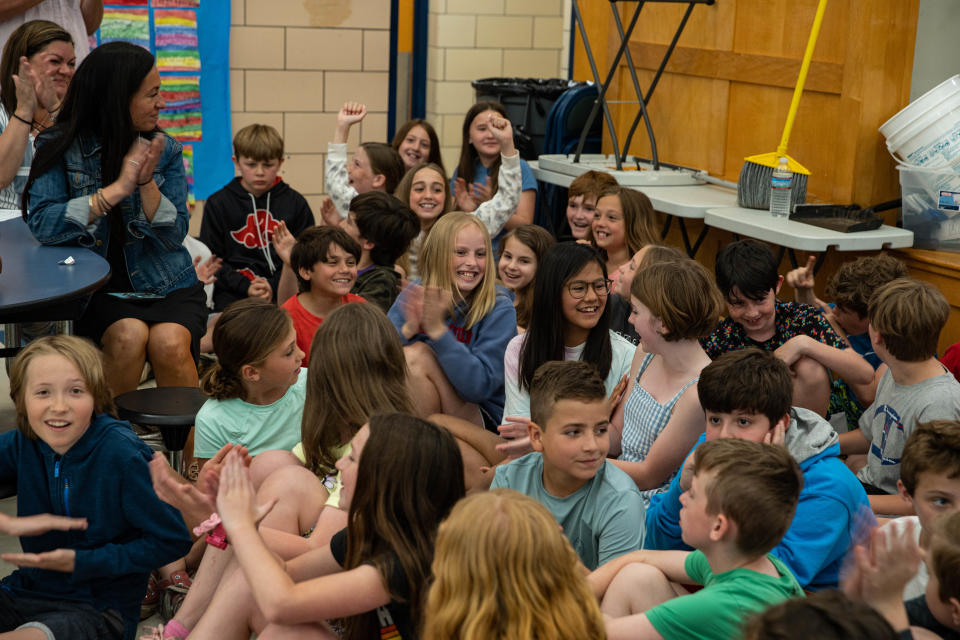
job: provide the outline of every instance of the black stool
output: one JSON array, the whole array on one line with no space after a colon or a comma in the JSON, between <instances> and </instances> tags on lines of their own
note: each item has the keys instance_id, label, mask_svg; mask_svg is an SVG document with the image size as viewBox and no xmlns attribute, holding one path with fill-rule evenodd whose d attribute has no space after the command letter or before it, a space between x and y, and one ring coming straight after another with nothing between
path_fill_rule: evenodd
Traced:
<instances>
[{"instance_id":1,"label":"black stool","mask_svg":"<svg viewBox=\"0 0 960 640\"><path fill-rule=\"evenodd\" d=\"M159 387L131 391L114 398L119 418L144 426L155 427L159 429L171 466L182 474L186 472L182 468L182 453L197 413L207 398L197 387Z\"/></svg>"}]
</instances>

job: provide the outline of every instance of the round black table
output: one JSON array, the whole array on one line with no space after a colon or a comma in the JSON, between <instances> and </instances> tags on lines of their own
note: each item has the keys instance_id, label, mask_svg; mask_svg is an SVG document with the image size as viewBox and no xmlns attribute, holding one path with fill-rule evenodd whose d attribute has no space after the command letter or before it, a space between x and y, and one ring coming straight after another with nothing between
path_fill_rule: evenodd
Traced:
<instances>
[{"instance_id":1,"label":"round black table","mask_svg":"<svg viewBox=\"0 0 960 640\"><path fill-rule=\"evenodd\" d=\"M197 387L160 387L135 390L119 395L114 400L119 418L136 424L158 428L168 453L171 466L182 474L186 471L182 468L182 452L197 413L208 398Z\"/></svg>"},{"instance_id":2,"label":"round black table","mask_svg":"<svg viewBox=\"0 0 960 640\"><path fill-rule=\"evenodd\" d=\"M61 333L72 333L72 322L80 316L90 294L106 283L110 276L110 266L106 260L92 251L78 246L43 246L35 239L24 221L20 218L0 222L0 257L2 264L0 275L0 323L5 325L5 343L8 348L0 350L0 357L14 356L19 347L19 334L15 325L19 323L49 321L63 323L59 328ZM75 262L71 265L59 264L71 255Z\"/></svg>"}]
</instances>

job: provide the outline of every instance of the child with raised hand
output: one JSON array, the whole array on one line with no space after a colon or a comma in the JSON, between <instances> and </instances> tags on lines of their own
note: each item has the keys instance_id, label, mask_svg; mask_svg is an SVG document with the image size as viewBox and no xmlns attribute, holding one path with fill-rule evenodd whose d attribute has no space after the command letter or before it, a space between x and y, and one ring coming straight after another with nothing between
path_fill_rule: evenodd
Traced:
<instances>
[{"instance_id":1,"label":"child with raised hand","mask_svg":"<svg viewBox=\"0 0 960 640\"><path fill-rule=\"evenodd\" d=\"M468 110L463 121L461 150L458 165L449 183L458 209L467 212L476 211L481 203L491 199L497 193L501 178L499 171L501 164L501 155L505 153L503 136L497 133L490 123L508 119L505 108L499 102L478 102ZM521 195L512 215L501 225L508 230L520 225L533 223L537 192L537 182L532 170L525 161L519 160L522 178ZM499 239L496 232L491 231L496 248ZM513 147L511 130L510 146Z\"/></svg>"},{"instance_id":2,"label":"child with raised hand","mask_svg":"<svg viewBox=\"0 0 960 640\"><path fill-rule=\"evenodd\" d=\"M534 287L533 306L527 331L511 340L504 356L506 401L500 435L514 440L501 446L501 450L511 456L522 455L530 450L526 437L530 411L529 391L535 371L546 362L554 360L581 360L593 364L603 379L608 395L619 396L626 384L625 377L629 371L636 347L623 337L609 330L609 311L607 304L610 283L601 257L592 246L565 241L548 249L540 266Z\"/></svg>"},{"instance_id":3,"label":"child with raised hand","mask_svg":"<svg viewBox=\"0 0 960 640\"><path fill-rule=\"evenodd\" d=\"M391 143L392 148L397 151L407 170L422 163L433 163L443 168L442 156L438 137L435 130L429 122L420 118L414 118L407 122L398 129Z\"/></svg>"},{"instance_id":4,"label":"child with raised hand","mask_svg":"<svg viewBox=\"0 0 960 640\"><path fill-rule=\"evenodd\" d=\"M696 550L692 552L639 550L620 557L594 571L589 578L607 621L606 628L609 639L688 638L726 640L739 636L746 616L788 599L804 594L790 570L770 552L790 525L803 481L799 466L782 446L732 439L722 439L704 444L696 450L690 487L682 496L681 524L684 541ZM687 584L704 585L697 593L677 596Z\"/></svg>"},{"instance_id":5,"label":"child with raised hand","mask_svg":"<svg viewBox=\"0 0 960 640\"><path fill-rule=\"evenodd\" d=\"M752 346L773 352L789 366L794 376L793 405L809 409L821 416L827 416L830 398L830 371L854 385L871 384L874 375L872 367L839 337L817 309L804 304L780 301L776 298L784 278L779 274L777 260L768 246L757 240L747 239L725 245L717 254L715 266L716 282L727 304L728 316L719 323L711 335L700 341L708 355L714 359L726 352Z\"/></svg>"},{"instance_id":6,"label":"child with raised hand","mask_svg":"<svg viewBox=\"0 0 960 640\"><path fill-rule=\"evenodd\" d=\"M874 256L865 256L844 264L829 278L826 290L827 295L833 302L829 304L819 299L814 292L815 280L813 270L817 258L811 254L806 265L792 270L785 277L786 284L794 288L796 301L819 309L836 333L876 370L883 364L874 351L868 332L868 305L871 295L883 285L895 279L909 276L904 262L882 253ZM849 385L840 378L833 380L829 414L844 412L850 429L856 429L864 408L873 402L878 376L871 383L864 385Z\"/></svg>"},{"instance_id":7,"label":"child with raised hand","mask_svg":"<svg viewBox=\"0 0 960 640\"><path fill-rule=\"evenodd\" d=\"M349 215L341 221L340 226L361 247L361 254L357 266L357 279L350 293L375 304L387 313L400 291L400 274L394 266L404 255L419 231L419 221L407 205L391 195L379 192L370 192L358 196L351 201Z\"/></svg>"},{"instance_id":8,"label":"child with raised hand","mask_svg":"<svg viewBox=\"0 0 960 640\"><path fill-rule=\"evenodd\" d=\"M514 295L514 303L517 313L517 322L518 332L525 331L528 326L532 309L534 285L538 268L546 252L554 243L554 237L543 228L536 225L524 225L515 228L506 233L500 246L498 261L498 273L500 280Z\"/></svg>"},{"instance_id":9,"label":"child with raised hand","mask_svg":"<svg viewBox=\"0 0 960 640\"><path fill-rule=\"evenodd\" d=\"M653 264L638 271L632 279L630 303L632 310L630 318L641 340L634 357L624 403L623 428L620 438L620 455L614 463L635 481L646 501L652 495L666 490L672 477L680 467L686 454L704 431L705 417L696 391L701 370L711 362L697 340L709 334L719 317L722 303L710 276L698 262L686 259L679 262Z\"/></svg>"},{"instance_id":10,"label":"child with raised hand","mask_svg":"<svg viewBox=\"0 0 960 640\"><path fill-rule=\"evenodd\" d=\"M503 355L509 341L516 333L516 313L507 292L495 284L495 269L489 235L485 226L472 214L454 211L437 221L421 251L421 282L408 285L387 314L402 337L410 375L411 394L420 415L439 413L455 416L492 429L500 420L503 410Z\"/></svg>"},{"instance_id":11,"label":"child with raised hand","mask_svg":"<svg viewBox=\"0 0 960 640\"><path fill-rule=\"evenodd\" d=\"M949 314L949 306L943 295L933 285L909 278L901 278L885 284L872 295L868 308L870 337L877 355L888 367L879 380L874 402L861 415L859 429L840 435L840 446L844 454L867 454L866 464L856 473L870 497L870 505L876 513L884 515L907 515L911 512L897 494L902 454L906 442L917 423L933 420L960 420L960 384L936 358L937 340Z\"/></svg>"},{"instance_id":12,"label":"child with raised hand","mask_svg":"<svg viewBox=\"0 0 960 640\"><path fill-rule=\"evenodd\" d=\"M134 433L128 423L115 419L112 397L104 377L101 353L87 340L69 336L50 336L37 339L20 352L10 372L10 393L17 411L17 429L0 435L0 479L17 487L17 517L6 516L0 521L3 531L19 537L23 553L4 554L3 560L20 567L0 583L0 632L13 632L6 637L132 639L135 633L150 570L184 556L190 548L190 538L179 514L156 498L150 484L149 461L153 452Z\"/></svg>"},{"instance_id":13,"label":"child with raised hand","mask_svg":"<svg viewBox=\"0 0 960 640\"><path fill-rule=\"evenodd\" d=\"M497 489L468 496L459 502L439 528L433 562L433 581L426 599L423 630L420 636L423 640L504 640L546 638L554 640L602 640L605 636L603 617L584 576L578 558L548 510L531 498L507 489Z\"/></svg>"},{"instance_id":14,"label":"child with raised hand","mask_svg":"<svg viewBox=\"0 0 960 640\"><path fill-rule=\"evenodd\" d=\"M291 235L278 228L276 244L282 247L280 254L284 264L284 273L278 298L282 308L288 312L293 321L298 347L304 353L303 364L307 366L314 334L329 313L345 304L366 301L363 297L352 293L357 277L357 265L361 258L361 246L343 229L325 226L307 228L294 242ZM294 294L292 284L294 280L294 276L299 293Z\"/></svg>"},{"instance_id":15,"label":"child with raised hand","mask_svg":"<svg viewBox=\"0 0 960 640\"><path fill-rule=\"evenodd\" d=\"M201 381L201 388L209 397L196 416L194 453L200 466L226 444L235 443L246 447L253 457L269 449L292 448L299 439L299 429L304 401L305 375L301 375L301 366L304 354L297 345L297 335L289 316L283 309L263 300L250 298L233 303L221 315L213 331L214 349L218 359L207 371Z\"/></svg>"},{"instance_id":16,"label":"child with raised hand","mask_svg":"<svg viewBox=\"0 0 960 640\"><path fill-rule=\"evenodd\" d=\"M499 187L492 196L469 210L483 223L491 237L497 236L517 209L521 199L522 161L514 146L512 127L508 119L491 112L486 115L485 128L498 141L500 169L498 175ZM401 181L396 191L397 197L408 203L419 219L421 232L411 244L408 255L410 269L408 276L413 278L418 276L417 264L420 250L427 235L437 219L448 212L454 204L449 191L450 187L442 165L431 163L422 163L409 170Z\"/></svg>"},{"instance_id":17,"label":"child with raised hand","mask_svg":"<svg viewBox=\"0 0 960 640\"><path fill-rule=\"evenodd\" d=\"M578 176L573 180L568 188L568 201L566 211L566 217L573 240L580 242L590 242L592 235L592 226L596 211L596 206L599 195L604 189L618 185L616 181L608 172L589 170Z\"/></svg>"},{"instance_id":18,"label":"child with raised hand","mask_svg":"<svg viewBox=\"0 0 960 640\"><path fill-rule=\"evenodd\" d=\"M314 216L304 197L278 177L284 160L284 141L275 128L262 124L252 124L239 130L233 140L234 153L233 160L239 176L209 197L204 206L199 239L217 256L223 260L214 285L214 311L220 312L231 303L247 297L257 297L275 302L283 265L271 241L277 225L282 223L295 235L314 224Z\"/></svg>"},{"instance_id":19,"label":"child with raised hand","mask_svg":"<svg viewBox=\"0 0 960 640\"><path fill-rule=\"evenodd\" d=\"M644 194L634 189L617 185L604 188L598 196L595 215L592 226L592 242L601 252L606 263L607 272L613 276L621 266L630 261L631 257L645 245L660 243L660 235L655 226L655 213L649 198Z\"/></svg>"},{"instance_id":20,"label":"child with raised hand","mask_svg":"<svg viewBox=\"0 0 960 640\"><path fill-rule=\"evenodd\" d=\"M439 426L405 414L384 414L372 417L353 438L351 452L337 463L343 478L341 501L350 508L347 527L336 534L328 545L281 564L264 543L254 524L264 507L259 507L246 471L238 458L229 459L222 475L217 503L220 518L241 569L225 581L191 637L245 637L252 630L264 638L283 631L299 638L336 638L324 621L341 618L346 639L390 636L415 638L422 614L437 527L464 493L462 464L454 438Z\"/></svg>"},{"instance_id":21,"label":"child with raised hand","mask_svg":"<svg viewBox=\"0 0 960 640\"><path fill-rule=\"evenodd\" d=\"M593 365L578 361L546 362L538 369L531 385L531 421L527 424L529 440L534 452L497 467L491 487L513 489L532 497L550 510L585 566L591 570L623 554L643 547L645 533L643 501L635 485L627 475L608 461L610 409L602 379Z\"/></svg>"},{"instance_id":22,"label":"child with raised hand","mask_svg":"<svg viewBox=\"0 0 960 640\"><path fill-rule=\"evenodd\" d=\"M324 206L323 218L327 225L336 225L348 213L350 201L359 194L374 191L393 193L407 169L396 150L388 144L376 142L364 142L358 146L348 167L346 155L347 140L351 126L362 121L367 112L365 104L347 101L338 113L333 141L329 143L325 164L325 186L335 209Z\"/></svg>"},{"instance_id":23,"label":"child with raised hand","mask_svg":"<svg viewBox=\"0 0 960 640\"><path fill-rule=\"evenodd\" d=\"M699 402L706 415L706 432L697 442L734 438L783 444L802 470L804 483L796 513L789 528L771 552L791 570L803 588L813 590L836 587L845 556L864 519L874 521L865 490L841 459L837 435L829 423L809 410L791 406L792 375L785 363L769 352L753 348L725 353L702 369L697 388ZM651 496L647 511L647 548L665 550L688 549L681 532L681 494L689 488L689 476L683 469L672 478L668 491ZM686 469L694 458L688 455Z\"/></svg>"}]
</instances>

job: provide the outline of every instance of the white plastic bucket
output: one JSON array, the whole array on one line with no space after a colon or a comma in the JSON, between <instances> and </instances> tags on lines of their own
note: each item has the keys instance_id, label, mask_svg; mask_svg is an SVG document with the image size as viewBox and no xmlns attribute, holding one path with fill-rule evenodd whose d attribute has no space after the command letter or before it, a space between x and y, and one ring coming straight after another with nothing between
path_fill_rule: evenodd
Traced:
<instances>
[{"instance_id":1,"label":"white plastic bucket","mask_svg":"<svg viewBox=\"0 0 960 640\"><path fill-rule=\"evenodd\" d=\"M946 167L960 165L960 74L950 78L921 96L880 126L880 132L886 137L888 150L898 160L907 164L923 167Z\"/></svg>"},{"instance_id":2,"label":"white plastic bucket","mask_svg":"<svg viewBox=\"0 0 960 640\"><path fill-rule=\"evenodd\" d=\"M936 168L899 165L902 202L901 213L902 227L914 231L914 248L960 251L960 175L955 168Z\"/></svg>"}]
</instances>

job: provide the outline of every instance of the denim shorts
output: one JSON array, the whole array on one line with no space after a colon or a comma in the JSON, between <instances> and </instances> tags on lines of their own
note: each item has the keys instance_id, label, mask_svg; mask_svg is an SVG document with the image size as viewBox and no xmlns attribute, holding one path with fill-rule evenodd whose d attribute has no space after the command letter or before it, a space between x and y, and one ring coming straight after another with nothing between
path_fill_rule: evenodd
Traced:
<instances>
[{"instance_id":1,"label":"denim shorts","mask_svg":"<svg viewBox=\"0 0 960 640\"><path fill-rule=\"evenodd\" d=\"M112 609L101 612L85 603L17 596L5 588L0 588L0 632L6 632L21 628L38 628L46 633L48 640L120 640L123 636L124 622L120 613Z\"/></svg>"}]
</instances>

